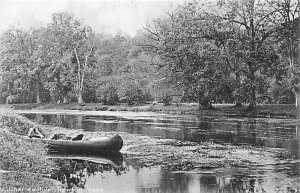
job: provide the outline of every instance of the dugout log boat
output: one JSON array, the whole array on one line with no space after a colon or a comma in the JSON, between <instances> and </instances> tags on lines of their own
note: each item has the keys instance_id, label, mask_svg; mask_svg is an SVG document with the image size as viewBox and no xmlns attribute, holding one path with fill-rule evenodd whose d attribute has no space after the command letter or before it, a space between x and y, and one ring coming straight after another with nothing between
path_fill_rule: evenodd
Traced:
<instances>
[{"instance_id":1,"label":"dugout log boat","mask_svg":"<svg viewBox=\"0 0 300 193\"><path fill-rule=\"evenodd\" d=\"M35 138L34 140L41 140L48 145L50 153L51 152L60 152L65 153L63 152L71 153L69 152L76 153L89 153L98 154L114 152L119 152L123 146L123 140L118 134L110 138L106 138L94 140L93 141L89 140L66 140L56 139L58 140L52 139L39 139Z\"/></svg>"}]
</instances>

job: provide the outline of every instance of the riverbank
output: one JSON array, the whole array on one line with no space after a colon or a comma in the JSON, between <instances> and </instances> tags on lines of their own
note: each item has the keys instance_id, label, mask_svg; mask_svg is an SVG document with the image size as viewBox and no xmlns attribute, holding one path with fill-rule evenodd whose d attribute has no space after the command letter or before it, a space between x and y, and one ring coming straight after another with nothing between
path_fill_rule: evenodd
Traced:
<instances>
[{"instance_id":1,"label":"riverbank","mask_svg":"<svg viewBox=\"0 0 300 193\"><path fill-rule=\"evenodd\" d=\"M91 111L117 111L144 112L153 112L166 114L181 115L191 115L214 116L223 116L254 117L263 117L286 118L299 118L300 113L298 109L292 104L259 104L255 110L251 111L247 111L247 106L237 107L233 104L213 104L214 109L210 110L199 109L198 104L194 103L182 103L178 105L174 104L166 106L160 103L154 105L150 104L132 106L124 105L126 104L120 105L110 106L104 105L100 103L87 103L83 106L76 103L62 104L52 104L49 103L45 104L20 104L6 105L18 110L23 110L27 109L32 110L34 109L39 110L68 110Z\"/></svg>"},{"instance_id":2,"label":"riverbank","mask_svg":"<svg viewBox=\"0 0 300 193\"><path fill-rule=\"evenodd\" d=\"M227 167L242 167L274 165L282 163L291 163L295 161L290 154L281 149L263 148L259 148L248 146L236 146L229 144L216 144L207 141L199 144L191 142L182 142L177 140L167 139L163 139L147 136L122 132L117 133L124 139L124 146L121 151L124 157L125 161L136 167L143 167L160 166L169 171L183 171L198 170ZM1 124L1 131L4 133L3 136L9 136L12 140L6 140L10 143L1 143L8 137L1 139L0 146L5 144L6 150L3 155L14 157L22 156L31 157L28 159L37 161L34 156L38 156L42 163L50 163L45 161L47 156L45 147L40 144L36 144L23 140L21 136L26 135L29 128L35 126L47 137L51 136L58 133L73 136L83 133L85 139L97 137L109 137L115 135L116 132L89 132L81 130L72 130L59 127L45 126L34 123L24 117L17 114L13 111L8 110L9 113L4 114L0 120ZM44 171L28 169L30 173L39 173L37 175L48 174L53 166L38 164L48 169ZM12 141L19 141L19 143L25 144L24 148L12 153L8 149L18 149L19 145L11 146ZM23 167L31 167L37 164L27 164ZM3 163L0 168L3 170L8 168L2 167ZM32 111L42 111L40 108ZM12 181L10 185L17 183ZM36 147L40 147L40 149L33 149ZM27 183L32 182L30 178ZM9 182L11 179L4 179ZM56 114L60 110L55 110ZM15 163L19 163L19 158ZM52 111L50 108L48 111ZM8 187L7 183L5 186ZM14 163L14 161L9 162Z\"/></svg>"},{"instance_id":3,"label":"riverbank","mask_svg":"<svg viewBox=\"0 0 300 193\"><path fill-rule=\"evenodd\" d=\"M21 136L27 132L29 128L35 126L34 124L17 114L8 109L1 108L0 111L0 179L0 187L1 193L22 192L22 193L31 192L57 192L58 188L59 188L55 182L49 178L43 177L49 175L51 171L55 166L50 162L46 160L46 150L42 143L36 142L29 142L24 140Z\"/></svg>"},{"instance_id":4,"label":"riverbank","mask_svg":"<svg viewBox=\"0 0 300 193\"><path fill-rule=\"evenodd\" d=\"M189 167L182 167L181 170L186 170L194 168L208 168L230 166L262 165L279 163L286 160L288 162L292 160L291 156L282 149L259 148L248 146L236 146L228 144L224 145L207 142L199 144L192 142L183 142L171 139L162 139L124 132L89 132L81 130L72 130L59 127L54 127L38 125L39 128L47 138L57 133L64 134L71 137L83 133L85 139L97 137L110 137L118 133L124 139L124 146L121 152L125 155L126 159L130 160L141 166L147 166L164 165L169 167L173 170L178 170L178 164L185 165L189 164ZM19 128L16 132L22 136L28 132ZM48 109L48 114L51 110L54 113L65 112L67 110L58 110ZM24 117L18 115L18 118L24 122L31 121ZM128 116L136 116L135 114L127 112L119 112ZM38 109L36 110L32 110L32 112L41 112L44 110ZM93 115L93 111L85 111L91 115ZM145 116L147 115L151 117L151 114L144 112ZM94 112L96 115L103 112Z\"/></svg>"}]
</instances>

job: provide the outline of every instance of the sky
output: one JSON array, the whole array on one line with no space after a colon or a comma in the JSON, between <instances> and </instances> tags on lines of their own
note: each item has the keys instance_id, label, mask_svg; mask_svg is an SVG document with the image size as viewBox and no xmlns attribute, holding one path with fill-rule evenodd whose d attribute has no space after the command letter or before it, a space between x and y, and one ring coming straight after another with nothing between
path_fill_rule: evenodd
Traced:
<instances>
[{"instance_id":1,"label":"sky","mask_svg":"<svg viewBox=\"0 0 300 193\"><path fill-rule=\"evenodd\" d=\"M83 19L84 22L92 27L97 32L101 32L114 34L120 31L124 32L132 36L140 29L153 19L159 17L164 16L166 12L174 10L178 5L183 3L185 0L106 0L76 0L71 1L61 0L21 0L17 1L11 0L0 0L0 32L1 32L12 27L16 27L24 29L28 29L31 27L36 27L45 25L50 22L52 13L62 11L67 11L75 15L79 19Z\"/></svg>"}]
</instances>

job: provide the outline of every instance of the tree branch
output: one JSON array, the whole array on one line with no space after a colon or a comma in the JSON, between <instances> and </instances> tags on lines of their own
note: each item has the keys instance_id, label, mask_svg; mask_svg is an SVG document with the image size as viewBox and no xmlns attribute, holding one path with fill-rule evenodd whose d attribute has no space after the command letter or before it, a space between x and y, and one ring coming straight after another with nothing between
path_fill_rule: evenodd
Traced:
<instances>
[{"instance_id":1,"label":"tree branch","mask_svg":"<svg viewBox=\"0 0 300 193\"><path fill-rule=\"evenodd\" d=\"M81 77L81 70L80 63L77 51L77 47L75 48L74 49L74 50L77 62L78 68L77 77L78 75L76 82L76 88L78 91L80 87L79 86L81 85L79 85Z\"/></svg>"},{"instance_id":2,"label":"tree branch","mask_svg":"<svg viewBox=\"0 0 300 193\"><path fill-rule=\"evenodd\" d=\"M88 62L88 58L91 54L93 50L94 45L92 45L92 48L91 46L90 50L86 56L85 59L84 67L83 67L81 80L80 87L80 91L84 90L83 89L83 86L85 73L85 69L87 65Z\"/></svg>"}]
</instances>

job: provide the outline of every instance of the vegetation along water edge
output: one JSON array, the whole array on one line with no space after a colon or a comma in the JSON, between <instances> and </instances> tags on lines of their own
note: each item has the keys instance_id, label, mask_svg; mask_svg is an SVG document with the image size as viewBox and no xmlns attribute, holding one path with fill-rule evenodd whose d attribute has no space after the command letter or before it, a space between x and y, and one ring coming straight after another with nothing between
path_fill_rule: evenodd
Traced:
<instances>
[{"instance_id":1,"label":"vegetation along water edge","mask_svg":"<svg viewBox=\"0 0 300 193\"><path fill-rule=\"evenodd\" d=\"M217 144L210 142L197 143L191 142L183 142L171 139L161 139L135 134L125 133L119 133L122 137L124 141L124 146L121 151L125 159L141 167L160 166L169 171L184 171L208 169L223 167L239 167L272 165L282 163L289 163L297 161L287 152L282 149L276 149L264 147L259 148L248 146L236 146L229 144ZM65 128L39 125L16 113L10 109L1 107L0 114L1 135L0 136L0 153L2 158L6 158L0 160L1 179L2 183L0 188L4 190L8 190L8 188L40 188L48 189L62 187L58 183L45 177L47 177L55 167L54 163L47 159L46 147L37 142L28 142L21 137L27 134L30 127L37 127L47 138L55 133L63 133L73 137L82 132L82 131L63 129ZM84 132L85 138L88 139L93 137L114 136L115 132Z\"/></svg>"}]
</instances>

